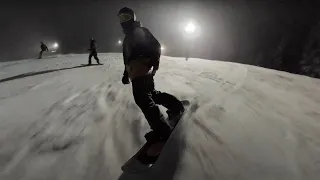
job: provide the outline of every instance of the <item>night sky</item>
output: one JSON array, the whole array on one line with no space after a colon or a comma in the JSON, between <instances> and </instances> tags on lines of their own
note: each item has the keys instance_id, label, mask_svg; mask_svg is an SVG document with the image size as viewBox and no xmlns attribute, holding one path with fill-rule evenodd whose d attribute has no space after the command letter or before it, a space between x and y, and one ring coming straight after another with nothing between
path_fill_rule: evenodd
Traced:
<instances>
[{"instance_id":1,"label":"night sky","mask_svg":"<svg viewBox=\"0 0 320 180\"><path fill-rule=\"evenodd\" d=\"M11 0L13 1L3 1L0 10L1 25L0 60L5 61L13 59L36 57L39 51L40 40L49 45L57 41L60 45L59 52L64 53L85 53L89 45L89 38L93 37L97 40L99 52L121 52L121 48L116 46L117 40L124 38L116 15L119 9L126 6L135 10L137 17L145 27L149 28L154 35L166 48L165 55L176 56L184 56L187 48L192 48L191 56L202 58L244 62L251 60L246 55L265 47L261 44L276 42L280 34L285 32L285 19L294 14L296 8L294 4L290 4L279 1L250 1L240 0L236 1L224 0L209 1L199 0L190 1L176 0L164 0L160 1L144 0L127 1L119 0L115 1L99 0L86 0L26 1ZM191 40L184 37L183 27L191 19L197 26L197 33L195 38Z\"/></svg>"}]
</instances>

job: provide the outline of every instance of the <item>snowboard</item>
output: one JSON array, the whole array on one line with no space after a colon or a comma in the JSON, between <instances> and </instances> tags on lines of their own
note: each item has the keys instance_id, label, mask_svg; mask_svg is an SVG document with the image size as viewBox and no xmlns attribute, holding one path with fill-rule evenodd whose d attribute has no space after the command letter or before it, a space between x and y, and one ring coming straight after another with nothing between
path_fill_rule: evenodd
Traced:
<instances>
[{"instance_id":1,"label":"snowboard","mask_svg":"<svg viewBox=\"0 0 320 180\"><path fill-rule=\"evenodd\" d=\"M162 140L156 142L152 144L145 143L132 157L121 166L121 170L126 173L137 173L141 172L150 168L155 164L166 144L166 142L170 140L171 136L166 141ZM186 112L188 107L191 103L187 100L181 100L182 103L185 108L185 111L180 118L179 118L173 122L169 122L169 123L173 128L172 127L172 132L173 132L175 128ZM149 153L159 154L158 155L151 158L146 158L146 162L141 162L141 156L144 157L148 157L144 155L148 152Z\"/></svg>"},{"instance_id":2,"label":"snowboard","mask_svg":"<svg viewBox=\"0 0 320 180\"><path fill-rule=\"evenodd\" d=\"M81 66L95 66L104 65L102 64L90 64L92 65L86 64L81 64Z\"/></svg>"}]
</instances>

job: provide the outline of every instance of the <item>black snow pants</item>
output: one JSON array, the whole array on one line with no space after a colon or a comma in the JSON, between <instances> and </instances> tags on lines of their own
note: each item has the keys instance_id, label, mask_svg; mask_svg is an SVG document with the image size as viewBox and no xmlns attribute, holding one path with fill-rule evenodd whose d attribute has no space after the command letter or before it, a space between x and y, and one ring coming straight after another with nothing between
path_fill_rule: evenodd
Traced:
<instances>
[{"instance_id":1,"label":"black snow pants","mask_svg":"<svg viewBox=\"0 0 320 180\"><path fill-rule=\"evenodd\" d=\"M182 103L177 98L170 94L162 92L155 90L155 88L153 76L149 75L148 76L144 76L136 78L132 82L132 86L134 99L136 103L140 108L145 116L152 130L158 135L166 139L170 136L171 132L171 128L166 121L157 104L162 105L170 111L174 113L176 112L178 113L184 109Z\"/></svg>"},{"instance_id":2,"label":"black snow pants","mask_svg":"<svg viewBox=\"0 0 320 180\"><path fill-rule=\"evenodd\" d=\"M88 64L91 64L92 55L93 56L97 63L100 64L99 59L97 55L97 51L96 50L92 50L89 55L89 59Z\"/></svg>"},{"instance_id":3,"label":"black snow pants","mask_svg":"<svg viewBox=\"0 0 320 180\"><path fill-rule=\"evenodd\" d=\"M45 50L41 50L39 54L38 59L42 59L43 52L45 52Z\"/></svg>"}]
</instances>

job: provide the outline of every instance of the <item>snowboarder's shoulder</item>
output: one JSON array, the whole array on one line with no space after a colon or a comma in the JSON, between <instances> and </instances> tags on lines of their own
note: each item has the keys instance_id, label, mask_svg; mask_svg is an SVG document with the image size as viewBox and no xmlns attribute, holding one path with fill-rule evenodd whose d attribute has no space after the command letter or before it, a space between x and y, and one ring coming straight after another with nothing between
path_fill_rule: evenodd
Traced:
<instances>
[{"instance_id":1,"label":"snowboarder's shoulder","mask_svg":"<svg viewBox=\"0 0 320 180\"><path fill-rule=\"evenodd\" d=\"M133 33L136 34L144 34L150 31L146 28L144 27L136 27L135 29L134 27Z\"/></svg>"},{"instance_id":2,"label":"snowboarder's shoulder","mask_svg":"<svg viewBox=\"0 0 320 180\"><path fill-rule=\"evenodd\" d=\"M147 35L148 34L150 33L148 29L144 27L138 27L134 29L132 33L133 36L137 38L145 38Z\"/></svg>"}]
</instances>

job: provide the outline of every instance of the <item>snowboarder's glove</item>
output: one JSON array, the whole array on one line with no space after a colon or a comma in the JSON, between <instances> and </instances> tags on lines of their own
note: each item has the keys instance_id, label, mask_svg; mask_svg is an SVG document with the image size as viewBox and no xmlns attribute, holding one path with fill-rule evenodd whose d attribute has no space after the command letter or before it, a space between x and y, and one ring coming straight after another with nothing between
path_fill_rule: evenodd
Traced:
<instances>
[{"instance_id":1,"label":"snowboarder's glove","mask_svg":"<svg viewBox=\"0 0 320 180\"><path fill-rule=\"evenodd\" d=\"M129 80L127 71L124 71L124 73L122 79L122 83L124 84L128 84L131 82Z\"/></svg>"},{"instance_id":2,"label":"snowboarder's glove","mask_svg":"<svg viewBox=\"0 0 320 180\"><path fill-rule=\"evenodd\" d=\"M122 79L122 83L125 84L129 84L130 82L128 77L127 76L123 76Z\"/></svg>"}]
</instances>

